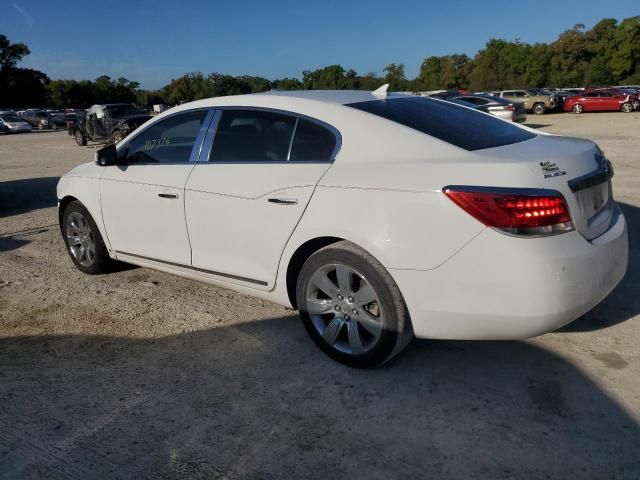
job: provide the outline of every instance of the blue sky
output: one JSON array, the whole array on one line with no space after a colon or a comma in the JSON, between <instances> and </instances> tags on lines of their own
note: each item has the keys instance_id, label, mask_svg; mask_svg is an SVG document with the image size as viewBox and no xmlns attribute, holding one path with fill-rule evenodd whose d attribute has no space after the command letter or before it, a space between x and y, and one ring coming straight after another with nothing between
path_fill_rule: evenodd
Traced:
<instances>
[{"instance_id":1,"label":"blue sky","mask_svg":"<svg viewBox=\"0 0 640 480\"><path fill-rule=\"evenodd\" d=\"M421 62L426 56L456 53L475 54L489 38L520 39L526 42L549 41L578 22L590 27L605 16L620 19L640 14L639 0L591 1L492 1L486 2L370 1L324 0L311 2L302 0L239 1L169 0L148 1L92 0L76 2L32 0L0 0L0 31L12 41L27 43L32 53L21 65L42 70L52 78L92 79L102 74L139 81L144 88L158 88L184 73L195 71L258 75L272 79L288 76L300 77L302 71L337 63L363 74L380 71L389 63L404 63L408 78L416 76Z\"/></svg>"}]
</instances>

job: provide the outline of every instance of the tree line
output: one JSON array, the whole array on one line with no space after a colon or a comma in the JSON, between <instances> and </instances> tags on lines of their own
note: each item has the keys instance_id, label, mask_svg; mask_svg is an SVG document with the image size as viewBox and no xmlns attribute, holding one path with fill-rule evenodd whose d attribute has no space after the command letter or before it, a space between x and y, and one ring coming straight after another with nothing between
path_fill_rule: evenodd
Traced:
<instances>
[{"instance_id":1,"label":"tree line","mask_svg":"<svg viewBox=\"0 0 640 480\"><path fill-rule=\"evenodd\" d=\"M0 35L0 107L30 107L35 106L72 107L87 107L95 103L128 102L149 105L157 103L175 104L209 97L267 91L273 89L287 90L310 89L353 89L372 90L388 82L392 91L425 91L443 89L468 89L476 91L524 87L549 87L553 88L629 84L640 84L640 15L619 21L611 18L603 19L590 29L580 24L562 33L553 42L528 44L518 39L513 41L491 38L474 57L462 54L427 57L421 64L418 76L413 79L406 79L403 64L392 63L384 68L382 76L372 73L361 75L340 65L332 65L314 70L304 71L301 78L286 78L271 80L257 76L234 76L217 73L188 73L171 81L165 86L156 90L141 90L139 83L124 78L112 79L106 75L93 80L51 80L45 73L31 69L18 68L19 61L31 52L24 43L11 43L4 35Z\"/></svg>"}]
</instances>

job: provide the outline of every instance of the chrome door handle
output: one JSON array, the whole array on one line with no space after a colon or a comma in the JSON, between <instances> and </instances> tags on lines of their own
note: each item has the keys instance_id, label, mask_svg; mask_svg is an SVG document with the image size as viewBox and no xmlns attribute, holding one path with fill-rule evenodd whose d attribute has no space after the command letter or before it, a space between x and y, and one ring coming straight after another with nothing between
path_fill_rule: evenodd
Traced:
<instances>
[{"instance_id":1,"label":"chrome door handle","mask_svg":"<svg viewBox=\"0 0 640 480\"><path fill-rule=\"evenodd\" d=\"M268 198L268 202L271 203L282 205L294 205L298 203L298 200L294 198Z\"/></svg>"},{"instance_id":2,"label":"chrome door handle","mask_svg":"<svg viewBox=\"0 0 640 480\"><path fill-rule=\"evenodd\" d=\"M171 199L177 199L179 195L175 194L163 193L159 193L158 196L162 198Z\"/></svg>"}]
</instances>

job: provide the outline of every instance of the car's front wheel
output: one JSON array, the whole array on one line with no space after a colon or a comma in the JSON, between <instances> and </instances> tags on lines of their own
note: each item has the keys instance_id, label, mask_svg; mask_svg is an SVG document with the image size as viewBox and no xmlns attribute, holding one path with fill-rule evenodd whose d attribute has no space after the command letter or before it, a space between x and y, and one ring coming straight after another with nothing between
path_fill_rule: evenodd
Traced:
<instances>
[{"instance_id":1,"label":"car's front wheel","mask_svg":"<svg viewBox=\"0 0 640 480\"><path fill-rule=\"evenodd\" d=\"M582 114L584 111L584 107L580 104L576 104L576 106L575 104L572 110L574 114Z\"/></svg>"},{"instance_id":2,"label":"car's front wheel","mask_svg":"<svg viewBox=\"0 0 640 480\"><path fill-rule=\"evenodd\" d=\"M304 264L298 277L296 292L297 305L305 328L316 344L330 357L351 367L368 368L380 365L401 351L413 337L409 316L402 296L392 277L374 257L350 242L342 241L318 250Z\"/></svg>"},{"instance_id":3,"label":"car's front wheel","mask_svg":"<svg viewBox=\"0 0 640 480\"><path fill-rule=\"evenodd\" d=\"M621 107L621 111L625 113L631 113L633 110L633 106L631 103L625 102L627 103L623 103Z\"/></svg>"},{"instance_id":4,"label":"car's front wheel","mask_svg":"<svg viewBox=\"0 0 640 480\"><path fill-rule=\"evenodd\" d=\"M66 208L62 216L61 229L68 253L76 267L83 272L89 274L99 274L107 271L111 261L105 245L96 224L87 210L80 201L73 201Z\"/></svg>"}]
</instances>

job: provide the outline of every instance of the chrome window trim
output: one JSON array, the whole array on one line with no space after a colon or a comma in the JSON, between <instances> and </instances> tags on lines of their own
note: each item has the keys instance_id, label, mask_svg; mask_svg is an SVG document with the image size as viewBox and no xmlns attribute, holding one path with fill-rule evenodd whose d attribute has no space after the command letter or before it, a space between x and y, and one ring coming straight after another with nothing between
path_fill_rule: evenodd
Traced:
<instances>
[{"instance_id":1,"label":"chrome window trim","mask_svg":"<svg viewBox=\"0 0 640 480\"><path fill-rule=\"evenodd\" d=\"M204 142L205 137L214 114L214 110L208 110L204 120L196 137L192 151L188 162L197 162L201 153Z\"/></svg>"},{"instance_id":2,"label":"chrome window trim","mask_svg":"<svg viewBox=\"0 0 640 480\"><path fill-rule=\"evenodd\" d=\"M203 145L198 163L215 164L284 164L288 163L295 164L315 164L319 163L326 164L333 163L342 146L342 136L339 130L330 124L307 115L286 110L265 107L245 106L222 106L218 107L213 107L216 111L216 115L211 123L207 136ZM250 161L220 162L209 162L212 147L215 140L215 136L222 114L225 110L252 110L268 112L291 116L296 118L296 122L292 133L287 160L277 161L266 161L262 160ZM290 155L298 124L300 119L307 120L320 126L328 130L334 135L335 141L335 146L328 160L306 161L289 161ZM202 154L207 151L206 155Z\"/></svg>"},{"instance_id":3,"label":"chrome window trim","mask_svg":"<svg viewBox=\"0 0 640 480\"><path fill-rule=\"evenodd\" d=\"M292 132L288 148L286 161L290 161L292 148L295 137L300 119L301 118L297 117Z\"/></svg>"},{"instance_id":4,"label":"chrome window trim","mask_svg":"<svg viewBox=\"0 0 640 480\"><path fill-rule=\"evenodd\" d=\"M219 109L215 109L213 112L213 117L207 129L207 131L200 154L198 159L198 163L209 163L208 160L210 156L213 142L222 115L222 111Z\"/></svg>"}]
</instances>

